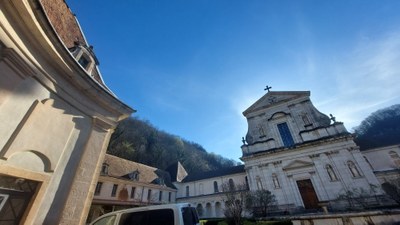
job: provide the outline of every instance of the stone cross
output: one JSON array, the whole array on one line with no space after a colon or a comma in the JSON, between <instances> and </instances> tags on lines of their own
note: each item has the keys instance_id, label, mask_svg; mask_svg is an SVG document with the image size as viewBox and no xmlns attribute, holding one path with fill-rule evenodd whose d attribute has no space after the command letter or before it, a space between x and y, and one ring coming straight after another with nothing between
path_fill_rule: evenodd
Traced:
<instances>
[{"instance_id":1,"label":"stone cross","mask_svg":"<svg viewBox=\"0 0 400 225\"><path fill-rule=\"evenodd\" d=\"M273 88L267 85L265 89L264 88L264 92L265 90L269 92L270 92L270 89Z\"/></svg>"},{"instance_id":2,"label":"stone cross","mask_svg":"<svg viewBox=\"0 0 400 225\"><path fill-rule=\"evenodd\" d=\"M330 115L330 120L334 121L332 122L335 123L336 123L336 119L331 113Z\"/></svg>"}]
</instances>

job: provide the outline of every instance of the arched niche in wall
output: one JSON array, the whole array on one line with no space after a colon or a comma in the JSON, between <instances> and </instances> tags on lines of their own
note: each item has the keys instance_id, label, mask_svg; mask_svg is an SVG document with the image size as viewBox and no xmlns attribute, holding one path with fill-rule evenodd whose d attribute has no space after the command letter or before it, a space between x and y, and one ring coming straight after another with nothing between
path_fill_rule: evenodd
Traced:
<instances>
[{"instance_id":1,"label":"arched niche in wall","mask_svg":"<svg viewBox=\"0 0 400 225\"><path fill-rule=\"evenodd\" d=\"M43 154L40 152L33 150L27 150L23 151L20 151L16 152L9 157L7 161L9 164L17 167L22 168L33 171L40 172L51 172L51 163L48 157Z\"/></svg>"},{"instance_id":2,"label":"arched niche in wall","mask_svg":"<svg viewBox=\"0 0 400 225\"><path fill-rule=\"evenodd\" d=\"M286 113L282 111L278 112L274 112L276 113L272 114L270 118L268 118L268 122L269 121L277 119L283 118L287 116L290 116L290 113Z\"/></svg>"}]
</instances>

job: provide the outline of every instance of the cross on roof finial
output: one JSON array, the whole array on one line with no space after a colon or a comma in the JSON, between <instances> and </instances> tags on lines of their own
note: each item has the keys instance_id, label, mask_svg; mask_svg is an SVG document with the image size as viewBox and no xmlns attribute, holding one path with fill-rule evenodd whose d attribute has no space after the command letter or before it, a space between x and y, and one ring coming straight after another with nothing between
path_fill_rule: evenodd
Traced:
<instances>
[{"instance_id":1,"label":"cross on roof finial","mask_svg":"<svg viewBox=\"0 0 400 225\"><path fill-rule=\"evenodd\" d=\"M271 88L273 88L267 85L265 89L264 88L264 92L266 89L269 93Z\"/></svg>"}]
</instances>

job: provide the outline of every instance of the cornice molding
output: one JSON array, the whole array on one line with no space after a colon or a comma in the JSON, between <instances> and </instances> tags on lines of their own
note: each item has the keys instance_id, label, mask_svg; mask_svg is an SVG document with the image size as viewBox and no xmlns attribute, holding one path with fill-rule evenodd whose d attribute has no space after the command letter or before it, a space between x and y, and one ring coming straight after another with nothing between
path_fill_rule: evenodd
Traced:
<instances>
[{"instance_id":1,"label":"cornice molding","mask_svg":"<svg viewBox=\"0 0 400 225\"><path fill-rule=\"evenodd\" d=\"M11 68L23 79L27 78L28 77L33 76L36 74L34 70L14 49L10 48L0 48L0 62L3 62Z\"/></svg>"}]
</instances>

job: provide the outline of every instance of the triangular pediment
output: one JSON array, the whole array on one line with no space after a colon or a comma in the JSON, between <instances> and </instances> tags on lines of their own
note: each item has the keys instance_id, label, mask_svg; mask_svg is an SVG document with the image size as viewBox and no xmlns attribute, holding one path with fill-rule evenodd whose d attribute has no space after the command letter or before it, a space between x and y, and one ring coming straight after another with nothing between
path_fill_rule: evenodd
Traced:
<instances>
[{"instance_id":1,"label":"triangular pediment","mask_svg":"<svg viewBox=\"0 0 400 225\"><path fill-rule=\"evenodd\" d=\"M289 170L301 168L307 167L311 167L314 166L314 163L302 160L294 160L292 161L285 166L284 165L283 170Z\"/></svg>"},{"instance_id":2,"label":"triangular pediment","mask_svg":"<svg viewBox=\"0 0 400 225\"><path fill-rule=\"evenodd\" d=\"M250 113L276 105L296 99L304 97L309 97L311 92L307 91L270 91L258 100L256 102L243 112L245 116Z\"/></svg>"}]
</instances>

